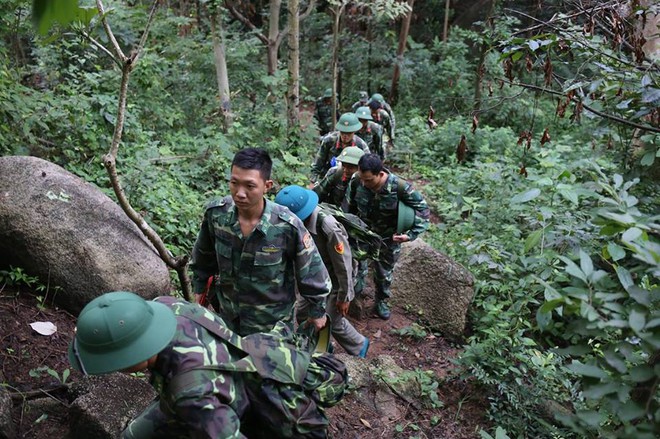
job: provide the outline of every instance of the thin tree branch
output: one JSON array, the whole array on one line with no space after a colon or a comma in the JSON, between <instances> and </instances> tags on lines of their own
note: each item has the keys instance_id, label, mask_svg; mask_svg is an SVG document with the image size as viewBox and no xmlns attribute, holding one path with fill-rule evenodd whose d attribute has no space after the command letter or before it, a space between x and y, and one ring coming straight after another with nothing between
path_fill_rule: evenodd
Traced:
<instances>
[{"instance_id":1,"label":"thin tree branch","mask_svg":"<svg viewBox=\"0 0 660 439\"><path fill-rule=\"evenodd\" d=\"M138 45L135 50L133 58L133 62L137 62L138 56L141 53L146 41L150 28L150 27L153 22L159 1L160 0L154 0L152 4L148 19L144 30Z\"/></svg>"},{"instance_id":2,"label":"thin tree branch","mask_svg":"<svg viewBox=\"0 0 660 439\"><path fill-rule=\"evenodd\" d=\"M113 62L119 67L121 68L122 67L122 63L114 55L114 54L85 31L82 31L82 35L96 47L102 51L107 55L108 55Z\"/></svg>"},{"instance_id":3,"label":"thin tree branch","mask_svg":"<svg viewBox=\"0 0 660 439\"><path fill-rule=\"evenodd\" d=\"M225 6L233 17L237 19L251 30L256 31L255 34L259 40L267 46L269 42L268 38L248 19L240 13L230 1L226 0L225 2Z\"/></svg>"},{"instance_id":4,"label":"thin tree branch","mask_svg":"<svg viewBox=\"0 0 660 439\"><path fill-rule=\"evenodd\" d=\"M642 124L627 120L618 116L603 112L595 109L584 103L579 97L574 96L570 99L574 102L579 102L582 104L583 108L593 113L606 119L610 120L632 127L656 133L660 133L660 128ZM511 82L511 84L517 86L559 96L566 97L566 93L534 85L517 82Z\"/></svg>"},{"instance_id":5,"label":"thin tree branch","mask_svg":"<svg viewBox=\"0 0 660 439\"><path fill-rule=\"evenodd\" d=\"M108 37L111 42L117 56L122 63L126 61L127 58L123 52L112 31L108 22L106 18L106 12L102 3L101 0L96 0L97 8L99 11L101 21Z\"/></svg>"}]
</instances>

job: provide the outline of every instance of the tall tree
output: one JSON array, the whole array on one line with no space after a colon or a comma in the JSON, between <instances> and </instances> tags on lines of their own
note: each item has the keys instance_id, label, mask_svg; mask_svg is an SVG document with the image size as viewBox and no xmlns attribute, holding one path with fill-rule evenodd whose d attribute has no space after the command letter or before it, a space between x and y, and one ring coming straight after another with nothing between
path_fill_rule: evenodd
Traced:
<instances>
[{"instance_id":1,"label":"tall tree","mask_svg":"<svg viewBox=\"0 0 660 439\"><path fill-rule=\"evenodd\" d=\"M297 128L299 121L299 107L300 101L299 90L300 76L299 23L299 0L288 0L288 21L289 25L288 40L288 78L287 109L287 118L289 131L290 133Z\"/></svg>"},{"instance_id":2,"label":"tall tree","mask_svg":"<svg viewBox=\"0 0 660 439\"><path fill-rule=\"evenodd\" d=\"M232 124L232 117L230 96L225 47L222 23L221 8L217 6L211 9L210 18L210 22L214 56L214 61L216 72L220 105L220 113L222 117L222 122L225 133Z\"/></svg>"},{"instance_id":3,"label":"tall tree","mask_svg":"<svg viewBox=\"0 0 660 439\"><path fill-rule=\"evenodd\" d=\"M416 0L408 0L409 11L405 16L403 20L399 36L399 40L397 52L397 57L394 68L390 91L390 100L394 103L398 100L398 87L399 83L401 66L403 63L404 58L403 57L410 28L414 2Z\"/></svg>"},{"instance_id":4,"label":"tall tree","mask_svg":"<svg viewBox=\"0 0 660 439\"><path fill-rule=\"evenodd\" d=\"M256 31L255 36L266 46L267 52L267 71L269 75L274 75L277 70L278 64L278 54L280 45L290 30L289 23L280 31L280 19L282 0L270 0L269 5L269 20L267 32L261 30L247 17L239 10L235 2L231 0L226 0L225 5L232 16L241 22L251 30ZM310 0L306 10L302 15L299 15L299 20L304 20L314 9L317 0Z\"/></svg>"}]
</instances>

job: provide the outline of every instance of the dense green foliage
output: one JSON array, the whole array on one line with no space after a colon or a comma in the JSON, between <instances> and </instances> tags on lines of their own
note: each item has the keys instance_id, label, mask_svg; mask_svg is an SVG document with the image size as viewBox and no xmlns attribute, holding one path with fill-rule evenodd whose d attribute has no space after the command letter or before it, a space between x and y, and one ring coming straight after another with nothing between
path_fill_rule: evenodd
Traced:
<instances>
[{"instance_id":1,"label":"dense green foliage","mask_svg":"<svg viewBox=\"0 0 660 439\"><path fill-rule=\"evenodd\" d=\"M470 316L470 334L457 367L459 379L472 380L489 395L490 433L497 437L657 437L660 423L660 311L660 244L658 168L658 133L651 129L658 120L658 66L639 55L627 21L613 31L633 44L612 46L586 16L566 17L571 11L541 10L539 17L555 20L552 27L517 33L525 16L513 10L527 2L506 2L469 28L453 28L446 43L439 38L443 1L425 3L408 40L395 109L399 128L390 164L403 174L416 179L440 220L424 238L471 270L476 279L476 294ZM285 51L276 75L266 76L265 49L257 37L237 21L223 15L234 122L228 130L222 130L207 9L188 10L184 1L173 8L159 8L147 43L129 82L127 117L118 159L120 178L129 198L175 254L190 253L206 199L227 193L226 177L233 152L248 145L268 148L275 161L274 178L277 185L306 184L309 165L318 144L309 108L330 82L332 16L324 3L302 23L301 58L303 112L300 140L289 144L284 98L286 86ZM55 26L43 37L32 29L29 1L1 0L0 5L0 155L31 154L51 160L111 193L101 157L108 151L116 119L120 73L116 64L85 35L106 46L108 42L97 17L86 16L90 25ZM341 108L348 109L362 89L388 95L399 27L385 16L365 15L361 9L348 9L340 36ZM139 42L149 4L113 1L106 5L108 19L123 49L128 53ZM400 378L420 381L434 408L442 405L436 392L443 384L418 369ZM26 282L20 269L0 270L0 281ZM456 150L464 137L468 161L457 164ZM433 105L438 126L430 131L425 117ZM423 332L419 326L400 335L413 337ZM585 110L585 105L613 119Z\"/></svg>"}]
</instances>

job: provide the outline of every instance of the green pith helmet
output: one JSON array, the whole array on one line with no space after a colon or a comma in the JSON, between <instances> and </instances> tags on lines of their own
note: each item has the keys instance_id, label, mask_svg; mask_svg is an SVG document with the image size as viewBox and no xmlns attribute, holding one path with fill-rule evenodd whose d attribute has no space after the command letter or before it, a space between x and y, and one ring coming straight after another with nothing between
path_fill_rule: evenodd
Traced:
<instances>
[{"instance_id":1,"label":"green pith helmet","mask_svg":"<svg viewBox=\"0 0 660 439\"><path fill-rule=\"evenodd\" d=\"M368 101L369 97L368 93L365 91L360 91L359 94L359 101L363 103L365 103Z\"/></svg>"},{"instance_id":2,"label":"green pith helmet","mask_svg":"<svg viewBox=\"0 0 660 439\"><path fill-rule=\"evenodd\" d=\"M340 155L337 158L337 160L343 163L357 166L360 159L364 154L364 151L358 147L351 146L351 147L344 148Z\"/></svg>"},{"instance_id":3,"label":"green pith helmet","mask_svg":"<svg viewBox=\"0 0 660 439\"><path fill-rule=\"evenodd\" d=\"M332 92L332 88L329 88L324 91L323 98L332 98L333 94Z\"/></svg>"},{"instance_id":4,"label":"green pith helmet","mask_svg":"<svg viewBox=\"0 0 660 439\"><path fill-rule=\"evenodd\" d=\"M94 299L84 307L78 318L75 337L69 348L69 360L74 368L86 374L102 374L123 370L147 360L161 351L173 338L177 324L174 314L170 308L158 302L148 301L131 292L110 292Z\"/></svg>"},{"instance_id":5,"label":"green pith helmet","mask_svg":"<svg viewBox=\"0 0 660 439\"><path fill-rule=\"evenodd\" d=\"M346 133L352 133L356 132L362 128L362 124L354 113L343 113L339 119L335 127L338 131Z\"/></svg>"},{"instance_id":6,"label":"green pith helmet","mask_svg":"<svg viewBox=\"0 0 660 439\"><path fill-rule=\"evenodd\" d=\"M415 217L415 210L401 201L399 201L398 206L397 232L399 234L406 232L411 229L414 223Z\"/></svg>"},{"instance_id":7,"label":"green pith helmet","mask_svg":"<svg viewBox=\"0 0 660 439\"><path fill-rule=\"evenodd\" d=\"M373 120L373 118L371 114L371 109L367 106L363 106L358 108L355 112L356 116L360 119Z\"/></svg>"},{"instance_id":8,"label":"green pith helmet","mask_svg":"<svg viewBox=\"0 0 660 439\"><path fill-rule=\"evenodd\" d=\"M385 101L385 100L382 94L376 93L375 93L371 96L371 100L377 101L381 103L382 105Z\"/></svg>"},{"instance_id":9,"label":"green pith helmet","mask_svg":"<svg viewBox=\"0 0 660 439\"><path fill-rule=\"evenodd\" d=\"M304 221L310 216L318 204L319 198L315 192L297 185L291 185L285 187L278 192L275 198L276 203L287 207L300 219Z\"/></svg>"}]
</instances>

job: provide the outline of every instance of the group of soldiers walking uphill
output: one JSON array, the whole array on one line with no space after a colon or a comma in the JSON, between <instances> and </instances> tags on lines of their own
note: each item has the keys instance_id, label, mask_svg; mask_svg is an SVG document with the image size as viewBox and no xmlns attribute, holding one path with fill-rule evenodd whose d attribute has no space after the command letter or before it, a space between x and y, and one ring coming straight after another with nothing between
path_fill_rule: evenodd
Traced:
<instances>
[{"instance_id":1,"label":"group of soldiers walking uphill","mask_svg":"<svg viewBox=\"0 0 660 439\"><path fill-rule=\"evenodd\" d=\"M327 108L317 106L318 127L323 135L311 169L309 187L289 186L280 189L273 202L265 196L274 187L271 178L272 160L265 150L251 147L239 151L231 162L230 195L208 202L192 253L194 303L166 296L148 302L132 292L109 292L91 301L79 315L75 337L69 348L70 363L85 375L150 370L152 383L160 395L145 411L127 425L122 438L326 438L328 422L324 410L342 399L348 380L345 365L331 354L333 345L322 334L329 334L350 355L366 358L371 342L347 320L350 303L363 292L369 261L358 256L359 252L341 220L353 216L379 241L379 252L371 255L375 293L375 314L389 320L392 276L402 243L416 239L429 225L429 207L412 185L383 166L386 155L393 147L395 122L393 113L381 95L361 93L351 112L342 114L331 132Z\"/></svg>"}]
</instances>

